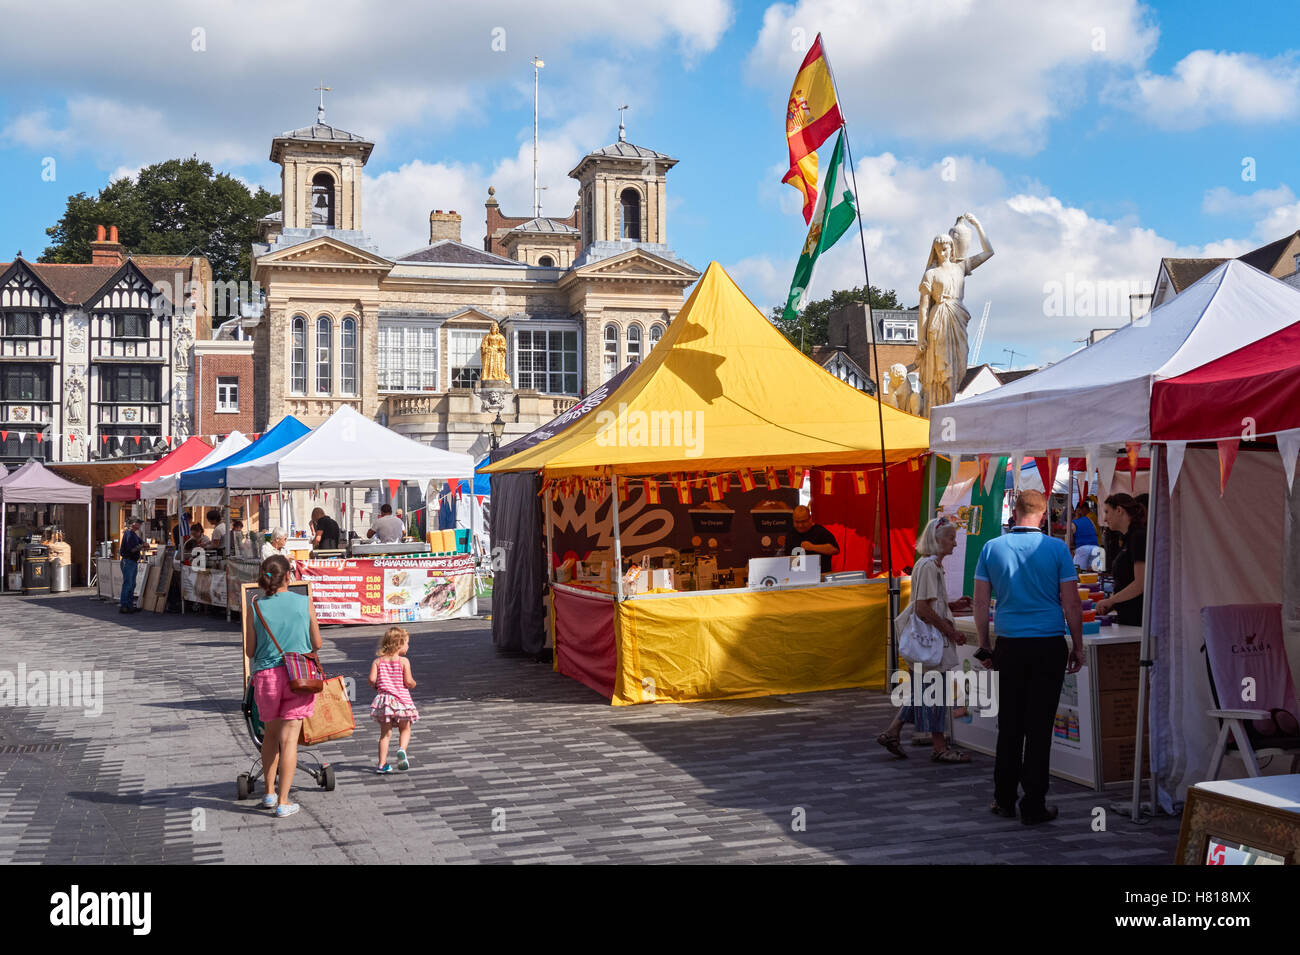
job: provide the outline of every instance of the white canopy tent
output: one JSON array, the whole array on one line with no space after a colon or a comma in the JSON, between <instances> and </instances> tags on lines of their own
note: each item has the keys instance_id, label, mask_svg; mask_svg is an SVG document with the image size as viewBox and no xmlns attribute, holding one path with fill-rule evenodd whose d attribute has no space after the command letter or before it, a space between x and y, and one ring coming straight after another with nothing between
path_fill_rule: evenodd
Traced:
<instances>
[{"instance_id":1,"label":"white canopy tent","mask_svg":"<svg viewBox=\"0 0 1300 955\"><path fill-rule=\"evenodd\" d=\"M420 444L365 417L350 406L344 405L319 426L293 443L262 456L229 469L226 480L230 488L265 490L319 489L325 487L373 486L383 481L416 481L425 489L434 478L464 479L472 485L475 463L470 456Z\"/></svg>"},{"instance_id":2,"label":"white canopy tent","mask_svg":"<svg viewBox=\"0 0 1300 955\"><path fill-rule=\"evenodd\" d=\"M425 485L434 478L474 479L474 462L470 456L420 444L369 419L346 404L319 426L297 441L261 457L230 468L227 475L227 484L233 488L265 490L275 488L313 488L321 486L374 483L383 480L416 480Z\"/></svg>"},{"instance_id":3,"label":"white canopy tent","mask_svg":"<svg viewBox=\"0 0 1300 955\"><path fill-rule=\"evenodd\" d=\"M245 448L252 442L237 429L225 437L205 456L188 470L196 470L219 462ZM154 500L171 498L177 495L181 472L142 483L140 487L141 500ZM224 492L219 489L185 491L183 503L188 506L217 506L224 502Z\"/></svg>"},{"instance_id":4,"label":"white canopy tent","mask_svg":"<svg viewBox=\"0 0 1300 955\"><path fill-rule=\"evenodd\" d=\"M1113 461L1130 446L1149 443L1151 431L1151 392L1154 381L1181 375L1300 321L1300 291L1234 259L1218 267L1170 301L1099 342L1033 374L985 394L933 409L931 416L931 448L952 457L1013 452L1086 456L1089 471L1102 470L1104 486L1113 475ZM1150 670L1153 693L1150 721L1153 800L1170 812L1190 784L1204 779L1216 728L1205 710L1210 706L1199 619L1199 608L1221 603L1266 601L1284 603L1281 561L1282 523L1271 510L1271 533L1243 513L1242 508L1284 502L1285 485L1275 461L1236 467L1231 476L1245 494L1217 500L1217 456L1188 452L1175 493L1170 495L1165 448L1151 448L1151 506L1148 523L1139 712L1145 711ZM1131 811L1138 816L1143 739L1138 729ZM1213 476L1214 496L1204 491Z\"/></svg>"}]
</instances>

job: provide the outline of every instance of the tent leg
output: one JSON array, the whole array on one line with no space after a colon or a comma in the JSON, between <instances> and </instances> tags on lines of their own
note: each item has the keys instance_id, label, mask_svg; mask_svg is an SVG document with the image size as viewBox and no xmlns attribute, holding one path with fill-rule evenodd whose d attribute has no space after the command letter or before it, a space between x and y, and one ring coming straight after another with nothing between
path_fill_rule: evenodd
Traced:
<instances>
[{"instance_id":1,"label":"tent leg","mask_svg":"<svg viewBox=\"0 0 1300 955\"><path fill-rule=\"evenodd\" d=\"M226 530L222 543L225 560L222 565L228 565L231 553L230 544L231 531L230 508L230 493L228 485L224 493L225 499L223 511L223 520L225 524ZM228 623L231 619L229 584L229 571L227 567L223 569L227 577L226 598L226 619Z\"/></svg>"},{"instance_id":2,"label":"tent leg","mask_svg":"<svg viewBox=\"0 0 1300 955\"><path fill-rule=\"evenodd\" d=\"M90 585L91 575L92 546L93 532L93 500L87 502L87 539L86 550L87 560L85 573L87 586Z\"/></svg>"},{"instance_id":3,"label":"tent leg","mask_svg":"<svg viewBox=\"0 0 1300 955\"><path fill-rule=\"evenodd\" d=\"M552 526L552 499L546 494L542 494L542 503L545 522L547 571L548 581L554 582L554 572Z\"/></svg>"},{"instance_id":4,"label":"tent leg","mask_svg":"<svg viewBox=\"0 0 1300 955\"><path fill-rule=\"evenodd\" d=\"M1141 792L1142 764L1144 752L1144 723L1146 719L1152 651L1151 627L1152 585L1154 576L1156 531L1157 523L1165 517L1164 512L1156 507L1160 475L1160 447L1154 444L1151 451L1150 483L1153 492L1150 498L1152 510L1148 517L1146 547L1147 559L1145 563L1143 601L1142 634L1140 645L1138 715L1135 733L1135 749L1131 806L1129 810L1131 821L1142 822ZM1153 817L1157 809L1155 798L1155 760L1151 760L1152 797L1151 810Z\"/></svg>"},{"instance_id":5,"label":"tent leg","mask_svg":"<svg viewBox=\"0 0 1300 955\"><path fill-rule=\"evenodd\" d=\"M6 520L7 505L0 501L0 592L4 592L7 587L8 563L8 553L6 533Z\"/></svg>"},{"instance_id":6,"label":"tent leg","mask_svg":"<svg viewBox=\"0 0 1300 955\"><path fill-rule=\"evenodd\" d=\"M938 514L937 502L935 498L937 486L937 456L933 452L928 456L927 473L927 499L929 506L929 512L926 516L926 522Z\"/></svg>"},{"instance_id":7,"label":"tent leg","mask_svg":"<svg viewBox=\"0 0 1300 955\"><path fill-rule=\"evenodd\" d=\"M624 598L623 575L621 567L622 558L621 553L621 534L616 479L611 472L610 479L610 487L612 512L612 521L614 544L614 556L616 579L616 599L621 602ZM549 522L548 524L548 537L549 535Z\"/></svg>"},{"instance_id":8,"label":"tent leg","mask_svg":"<svg viewBox=\"0 0 1300 955\"><path fill-rule=\"evenodd\" d=\"M471 615L477 617L479 612L477 598L478 594L479 562L476 539L478 534L477 527L475 500L473 489L473 476L470 480L469 504L470 514L470 553L473 560L474 586L472 590L470 611ZM403 510L405 515L407 504L406 486L403 482Z\"/></svg>"}]
</instances>

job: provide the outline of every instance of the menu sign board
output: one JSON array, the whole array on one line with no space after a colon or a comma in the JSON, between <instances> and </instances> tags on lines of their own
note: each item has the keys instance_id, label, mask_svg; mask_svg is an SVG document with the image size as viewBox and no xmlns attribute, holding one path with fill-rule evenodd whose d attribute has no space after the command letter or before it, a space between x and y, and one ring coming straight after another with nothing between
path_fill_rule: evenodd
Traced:
<instances>
[{"instance_id":1,"label":"menu sign board","mask_svg":"<svg viewBox=\"0 0 1300 955\"><path fill-rule=\"evenodd\" d=\"M424 557L364 558L329 560L299 560L294 562L296 577L311 583L316 616L321 623L362 624L400 623L439 620L460 615L473 594L474 564L472 554Z\"/></svg>"}]
</instances>

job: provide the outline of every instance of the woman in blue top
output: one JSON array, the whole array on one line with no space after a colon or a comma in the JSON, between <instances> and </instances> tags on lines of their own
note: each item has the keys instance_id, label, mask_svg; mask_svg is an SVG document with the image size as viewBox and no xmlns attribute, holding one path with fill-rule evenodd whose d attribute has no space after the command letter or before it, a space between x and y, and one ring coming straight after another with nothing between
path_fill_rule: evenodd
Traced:
<instances>
[{"instance_id":1,"label":"woman in blue top","mask_svg":"<svg viewBox=\"0 0 1300 955\"><path fill-rule=\"evenodd\" d=\"M283 817L298 812L299 806L288 801L297 758L296 751L302 720L313 713L315 694L297 693L290 689L288 675L283 664L283 652L308 653L321 647L319 627L310 600L307 596L289 591L289 562L284 556L274 555L261 562L259 582L265 595L255 600L260 617L255 613L245 644L245 652L250 659L251 681L258 712L265 726L262 753L264 788L263 808L274 808L277 816ZM277 796L275 783L277 770L282 767ZM274 636L274 642L266 631L267 626Z\"/></svg>"},{"instance_id":2,"label":"woman in blue top","mask_svg":"<svg viewBox=\"0 0 1300 955\"><path fill-rule=\"evenodd\" d=\"M1067 527L1066 542L1072 553L1074 565L1081 570L1088 570L1092 568L1093 558L1099 549L1098 535L1089 510L1085 504L1081 503L1076 506L1073 519Z\"/></svg>"}]
</instances>

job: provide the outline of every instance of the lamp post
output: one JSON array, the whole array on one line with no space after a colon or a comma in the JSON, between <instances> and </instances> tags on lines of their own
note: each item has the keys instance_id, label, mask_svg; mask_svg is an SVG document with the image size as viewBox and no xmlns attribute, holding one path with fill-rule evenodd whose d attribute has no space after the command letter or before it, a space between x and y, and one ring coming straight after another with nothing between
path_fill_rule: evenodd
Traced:
<instances>
[{"instance_id":1,"label":"lamp post","mask_svg":"<svg viewBox=\"0 0 1300 955\"><path fill-rule=\"evenodd\" d=\"M501 439L504 433L506 425L498 411L490 426L492 435L491 444L491 450L495 453L499 448Z\"/></svg>"}]
</instances>

